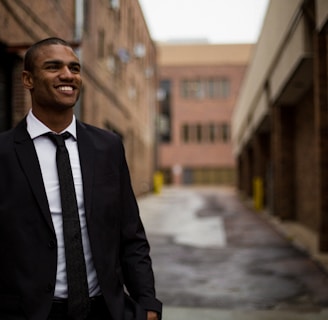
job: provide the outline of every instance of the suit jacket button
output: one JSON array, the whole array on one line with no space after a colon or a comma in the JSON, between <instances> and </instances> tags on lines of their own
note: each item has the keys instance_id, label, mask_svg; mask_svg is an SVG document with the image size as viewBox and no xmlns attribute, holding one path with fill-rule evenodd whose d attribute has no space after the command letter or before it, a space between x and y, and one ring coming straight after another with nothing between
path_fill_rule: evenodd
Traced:
<instances>
[{"instance_id":1,"label":"suit jacket button","mask_svg":"<svg viewBox=\"0 0 328 320\"><path fill-rule=\"evenodd\" d=\"M56 247L56 241L54 240L50 240L48 244L49 248L51 248L52 249Z\"/></svg>"},{"instance_id":2,"label":"suit jacket button","mask_svg":"<svg viewBox=\"0 0 328 320\"><path fill-rule=\"evenodd\" d=\"M54 287L53 285L49 283L46 288L46 292L52 292Z\"/></svg>"}]
</instances>

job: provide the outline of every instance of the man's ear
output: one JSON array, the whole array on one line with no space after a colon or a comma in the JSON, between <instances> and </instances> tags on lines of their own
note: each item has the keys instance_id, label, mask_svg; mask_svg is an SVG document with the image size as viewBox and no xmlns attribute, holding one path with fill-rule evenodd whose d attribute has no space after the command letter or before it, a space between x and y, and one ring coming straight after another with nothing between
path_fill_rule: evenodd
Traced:
<instances>
[{"instance_id":1,"label":"man's ear","mask_svg":"<svg viewBox=\"0 0 328 320\"><path fill-rule=\"evenodd\" d=\"M31 73L32 72L26 71L24 70L22 73L22 81L25 88L29 90L33 89L33 79Z\"/></svg>"}]
</instances>

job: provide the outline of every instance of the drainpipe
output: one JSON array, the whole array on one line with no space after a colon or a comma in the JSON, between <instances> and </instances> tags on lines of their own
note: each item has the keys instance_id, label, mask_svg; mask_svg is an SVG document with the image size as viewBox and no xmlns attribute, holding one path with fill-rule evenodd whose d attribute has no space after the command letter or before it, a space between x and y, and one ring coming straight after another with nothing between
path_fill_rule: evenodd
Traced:
<instances>
[{"instance_id":1,"label":"drainpipe","mask_svg":"<svg viewBox=\"0 0 328 320\"><path fill-rule=\"evenodd\" d=\"M82 49L81 45L82 45L83 32L84 12L84 1L88 1L86 0L75 0L75 19L74 42L79 44L78 45L75 51L80 61L81 65L83 65L82 56ZM77 102L75 106L74 111L76 118L79 119L81 118L81 95L80 98Z\"/></svg>"}]
</instances>

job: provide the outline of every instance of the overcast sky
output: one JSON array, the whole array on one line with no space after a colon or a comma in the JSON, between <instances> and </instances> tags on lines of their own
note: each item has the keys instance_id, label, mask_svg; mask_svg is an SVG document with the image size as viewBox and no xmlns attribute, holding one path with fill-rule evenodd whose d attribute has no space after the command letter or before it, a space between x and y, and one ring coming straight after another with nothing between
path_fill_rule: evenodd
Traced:
<instances>
[{"instance_id":1,"label":"overcast sky","mask_svg":"<svg viewBox=\"0 0 328 320\"><path fill-rule=\"evenodd\" d=\"M253 43L257 41L268 5L269 0L138 0L141 6L149 29L152 37L156 41L163 41L185 39L206 39L211 43Z\"/></svg>"}]
</instances>

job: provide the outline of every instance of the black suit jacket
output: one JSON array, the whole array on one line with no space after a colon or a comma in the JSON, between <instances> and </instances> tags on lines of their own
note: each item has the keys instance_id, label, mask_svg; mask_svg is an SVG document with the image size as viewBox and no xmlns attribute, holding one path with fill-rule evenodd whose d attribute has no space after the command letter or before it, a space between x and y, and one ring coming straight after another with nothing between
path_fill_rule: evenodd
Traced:
<instances>
[{"instance_id":1,"label":"black suit jacket","mask_svg":"<svg viewBox=\"0 0 328 320\"><path fill-rule=\"evenodd\" d=\"M86 217L93 258L100 286L113 320L124 320L124 309L126 305L131 306L131 300L126 298L123 289L125 285L133 300L138 304L134 304L137 314L145 314L143 310L153 310L161 313L161 303L155 297L154 280L149 253L149 246L139 214L135 197L132 190L123 147L119 138L112 133L77 121L77 135L83 182ZM17 127L0 135L0 309L0 319L14 319L45 320L51 308L56 276L57 257L56 238L37 156L33 143L26 129L25 118Z\"/></svg>"}]
</instances>

